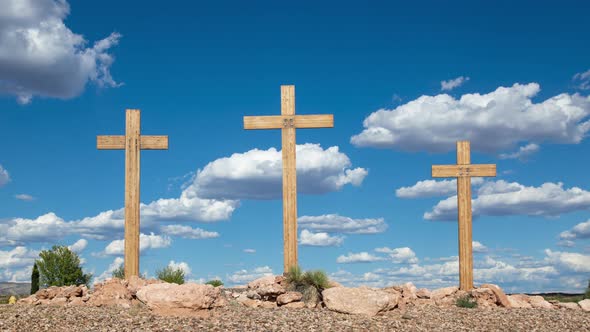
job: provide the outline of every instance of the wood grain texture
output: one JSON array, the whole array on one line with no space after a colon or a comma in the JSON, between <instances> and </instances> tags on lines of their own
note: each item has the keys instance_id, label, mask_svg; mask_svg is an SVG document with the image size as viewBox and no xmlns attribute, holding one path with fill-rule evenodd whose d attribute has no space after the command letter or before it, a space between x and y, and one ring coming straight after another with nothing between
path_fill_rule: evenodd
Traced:
<instances>
[{"instance_id":1,"label":"wood grain texture","mask_svg":"<svg viewBox=\"0 0 590 332\"><path fill-rule=\"evenodd\" d=\"M470 141L457 141L457 165L432 165L432 177L457 177L458 230L459 268L460 289L467 291L473 289L473 261L472 238L472 206L471 177L483 177L496 176L496 164L481 164L475 165L471 164L470 155Z\"/></svg>"},{"instance_id":2,"label":"wood grain texture","mask_svg":"<svg viewBox=\"0 0 590 332\"><path fill-rule=\"evenodd\" d=\"M334 115L295 115L295 88L291 85L283 85L281 88L281 115L275 116L244 116L244 129L281 129L282 137L283 187L283 208L284 272L286 273L293 267L298 265L297 220L297 191L296 168L296 129L301 128L330 128L334 126Z\"/></svg>"},{"instance_id":3,"label":"wood grain texture","mask_svg":"<svg viewBox=\"0 0 590 332\"><path fill-rule=\"evenodd\" d=\"M124 150L126 146L125 136L116 136L102 135L97 137L97 149L102 150ZM145 150L164 150L168 149L168 136L140 136L140 149Z\"/></svg>"},{"instance_id":4,"label":"wood grain texture","mask_svg":"<svg viewBox=\"0 0 590 332\"><path fill-rule=\"evenodd\" d=\"M324 115L309 115L265 116L244 116L244 129L250 130L255 129L281 129L285 127L290 126L291 120L294 127L299 129L314 128L332 128L334 125L334 120L333 115L328 114Z\"/></svg>"},{"instance_id":5,"label":"wood grain texture","mask_svg":"<svg viewBox=\"0 0 590 332\"><path fill-rule=\"evenodd\" d=\"M463 176L478 177L491 177L496 176L496 164L478 164L474 165L470 164L468 165L432 165L432 177L459 177Z\"/></svg>"},{"instance_id":6,"label":"wood grain texture","mask_svg":"<svg viewBox=\"0 0 590 332\"><path fill-rule=\"evenodd\" d=\"M297 228L297 193L296 170L296 129L292 127L282 128L282 150L283 172L283 216L284 238L284 272L288 272L290 268L298 265ZM294 86L281 86L281 115L295 115L295 95Z\"/></svg>"},{"instance_id":7,"label":"wood grain texture","mask_svg":"<svg viewBox=\"0 0 590 332\"><path fill-rule=\"evenodd\" d=\"M457 179L458 221L459 257L459 269L460 289L467 291L473 289L473 263L472 240L472 217L471 194L471 178L468 176L462 176ZM457 165L470 165L470 144L466 141L457 142Z\"/></svg>"},{"instance_id":8,"label":"wood grain texture","mask_svg":"<svg viewBox=\"0 0 590 332\"><path fill-rule=\"evenodd\" d=\"M126 124L125 147L126 154L125 175L125 259L125 277L139 276L139 252L140 200L140 110L127 110L126 115Z\"/></svg>"}]
</instances>

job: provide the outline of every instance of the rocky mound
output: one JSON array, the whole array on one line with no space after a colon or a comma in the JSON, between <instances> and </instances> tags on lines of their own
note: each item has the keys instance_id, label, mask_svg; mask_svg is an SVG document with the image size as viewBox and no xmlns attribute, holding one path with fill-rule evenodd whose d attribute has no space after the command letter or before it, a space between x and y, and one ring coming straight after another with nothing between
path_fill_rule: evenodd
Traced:
<instances>
[{"instance_id":1,"label":"rocky mound","mask_svg":"<svg viewBox=\"0 0 590 332\"><path fill-rule=\"evenodd\" d=\"M590 299L574 303L547 302L542 296L529 296L524 294L506 295L498 285L486 284L467 292L454 287L448 287L434 290L418 289L411 283L379 289L366 287L348 288L335 283L320 293L311 287L312 293L305 289L305 294L291 289L283 276L269 276L252 281L245 287L230 289L192 283L180 285L167 283L157 280L146 280L136 277L126 280L114 278L98 284L90 291L84 286L52 287L40 290L36 294L20 300L19 303L35 305L90 306L117 306L128 308L134 305L144 305L158 314L189 315L224 306L233 301L246 307L271 309L276 308L303 309L324 308L340 313L372 316L394 310L404 311L411 307L435 306L441 308L455 307L459 299L468 298L480 308L527 308L577 310L590 311Z\"/></svg>"}]
</instances>

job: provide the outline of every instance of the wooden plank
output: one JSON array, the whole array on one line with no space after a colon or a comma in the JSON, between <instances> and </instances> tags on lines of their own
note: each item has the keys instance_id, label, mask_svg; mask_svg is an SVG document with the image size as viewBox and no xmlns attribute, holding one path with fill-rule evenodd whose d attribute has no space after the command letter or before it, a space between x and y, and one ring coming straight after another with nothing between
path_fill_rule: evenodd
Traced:
<instances>
[{"instance_id":1,"label":"wooden plank","mask_svg":"<svg viewBox=\"0 0 590 332\"><path fill-rule=\"evenodd\" d=\"M295 127L303 129L306 128L334 128L334 118L332 114L323 114L321 115L296 115L294 121Z\"/></svg>"},{"instance_id":2,"label":"wooden plank","mask_svg":"<svg viewBox=\"0 0 590 332\"><path fill-rule=\"evenodd\" d=\"M460 177L457 179L458 219L459 258L459 269L460 289L467 291L473 289L473 264L472 241L472 217L471 194L471 177ZM457 142L457 165L470 165L470 146L468 141Z\"/></svg>"},{"instance_id":3,"label":"wooden plank","mask_svg":"<svg viewBox=\"0 0 590 332\"><path fill-rule=\"evenodd\" d=\"M250 130L255 129L278 129L283 128L283 116L244 116L244 129Z\"/></svg>"},{"instance_id":4,"label":"wooden plank","mask_svg":"<svg viewBox=\"0 0 590 332\"><path fill-rule=\"evenodd\" d=\"M259 116L244 116L244 129L250 130L255 129L280 129L291 125L291 124L297 128L303 129L310 128L330 128L334 127L334 117L330 114L326 114L324 115L303 115Z\"/></svg>"},{"instance_id":5,"label":"wooden plank","mask_svg":"<svg viewBox=\"0 0 590 332\"><path fill-rule=\"evenodd\" d=\"M477 177L491 177L496 176L496 164L471 164L469 165L432 165L432 177L460 177L464 176Z\"/></svg>"},{"instance_id":6,"label":"wooden plank","mask_svg":"<svg viewBox=\"0 0 590 332\"><path fill-rule=\"evenodd\" d=\"M289 272L290 268L298 265L297 254L297 199L296 166L296 129L292 127L282 128L282 145L283 177L283 216L284 238L284 273ZM294 86L281 86L281 112L282 116L295 114L295 97Z\"/></svg>"},{"instance_id":7,"label":"wooden plank","mask_svg":"<svg viewBox=\"0 0 590 332\"><path fill-rule=\"evenodd\" d=\"M117 135L119 136L105 135L100 135L102 136L97 136L97 149L102 150L121 150L125 149L125 136Z\"/></svg>"},{"instance_id":8,"label":"wooden plank","mask_svg":"<svg viewBox=\"0 0 590 332\"><path fill-rule=\"evenodd\" d=\"M97 136L97 149L102 150L124 150L126 145L125 136L115 136L104 135L100 136ZM140 148L147 150L164 150L168 149L168 136L140 136Z\"/></svg>"},{"instance_id":9,"label":"wooden plank","mask_svg":"<svg viewBox=\"0 0 590 332\"><path fill-rule=\"evenodd\" d=\"M127 110L126 115L126 124L125 147L126 152L125 177L125 256L124 260L125 268L125 276L128 280L131 276L139 276L139 269L140 211L140 110Z\"/></svg>"},{"instance_id":10,"label":"wooden plank","mask_svg":"<svg viewBox=\"0 0 590 332\"><path fill-rule=\"evenodd\" d=\"M141 146L140 146L142 150L167 150L168 148L168 136L143 136L143 134L140 138Z\"/></svg>"}]
</instances>

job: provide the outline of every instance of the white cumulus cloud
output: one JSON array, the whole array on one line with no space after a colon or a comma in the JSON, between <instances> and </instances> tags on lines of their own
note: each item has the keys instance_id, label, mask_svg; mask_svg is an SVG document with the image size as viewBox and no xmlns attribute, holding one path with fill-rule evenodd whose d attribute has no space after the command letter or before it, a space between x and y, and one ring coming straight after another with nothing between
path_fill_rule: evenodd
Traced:
<instances>
[{"instance_id":1,"label":"white cumulus cloud","mask_svg":"<svg viewBox=\"0 0 590 332\"><path fill-rule=\"evenodd\" d=\"M33 201L35 198L33 196L26 194L18 194L14 196L17 199L23 201Z\"/></svg>"},{"instance_id":2,"label":"white cumulus cloud","mask_svg":"<svg viewBox=\"0 0 590 332\"><path fill-rule=\"evenodd\" d=\"M533 154L539 151L540 148L538 144L532 143L531 143L524 146L520 147L518 151L511 153L504 153L499 155L500 160L501 159L514 159L525 160Z\"/></svg>"},{"instance_id":3,"label":"white cumulus cloud","mask_svg":"<svg viewBox=\"0 0 590 332\"><path fill-rule=\"evenodd\" d=\"M376 252L388 254L389 257L393 263L400 264L414 264L418 263L418 259L415 253L411 248L407 247L396 248L392 249L387 247L383 247L381 248L376 248L375 250Z\"/></svg>"},{"instance_id":4,"label":"white cumulus cloud","mask_svg":"<svg viewBox=\"0 0 590 332\"><path fill-rule=\"evenodd\" d=\"M470 140L472 149L485 152L497 152L512 148L522 143L536 143L547 142L567 144L574 144L582 141L590 129L590 96L563 93L539 102L534 102L532 98L540 92L540 86L536 82L528 84L515 84L510 87L501 87L487 94L466 94L457 99L446 94L431 96L424 96L399 106L392 110L382 109L371 114L363 121L364 130L351 138L351 143L360 147L388 148L407 151L447 152L455 149L457 140Z\"/></svg>"},{"instance_id":5,"label":"white cumulus cloud","mask_svg":"<svg viewBox=\"0 0 590 332\"><path fill-rule=\"evenodd\" d=\"M396 190L396 196L405 199L444 196L456 194L457 190L457 183L456 179L450 180L427 180L419 181L412 186L406 187L402 187ZM482 184L484 180L478 177L474 177L471 182L474 186Z\"/></svg>"},{"instance_id":6,"label":"white cumulus cloud","mask_svg":"<svg viewBox=\"0 0 590 332\"><path fill-rule=\"evenodd\" d=\"M215 232L206 231L200 228L193 228L189 226L181 225L167 225L161 227L162 232L168 235L174 236L178 236L183 238L192 239L206 239L219 237L219 233Z\"/></svg>"},{"instance_id":7,"label":"white cumulus cloud","mask_svg":"<svg viewBox=\"0 0 590 332\"><path fill-rule=\"evenodd\" d=\"M257 267L251 270L244 269L237 271L230 275L227 275L227 280L230 285L241 285L245 284L262 277L274 275L272 269L266 265L262 267Z\"/></svg>"},{"instance_id":8,"label":"white cumulus cloud","mask_svg":"<svg viewBox=\"0 0 590 332\"><path fill-rule=\"evenodd\" d=\"M301 231L299 239L299 244L303 246L318 246L322 247L333 246L339 246L344 242L344 237L340 236L332 236L325 232L313 233L305 229Z\"/></svg>"},{"instance_id":9,"label":"white cumulus cloud","mask_svg":"<svg viewBox=\"0 0 590 332\"><path fill-rule=\"evenodd\" d=\"M349 217L341 216L337 214L325 214L327 215L313 216L303 216L298 218L299 227L318 232L338 233L361 234L371 234L382 233L388 228L383 218L372 218L354 219Z\"/></svg>"},{"instance_id":10,"label":"white cumulus cloud","mask_svg":"<svg viewBox=\"0 0 590 332\"><path fill-rule=\"evenodd\" d=\"M384 260L384 258L377 256L371 254L367 252L362 252L358 253L348 253L348 255L342 255L337 258L336 262L340 264L359 263L367 263Z\"/></svg>"},{"instance_id":11,"label":"white cumulus cloud","mask_svg":"<svg viewBox=\"0 0 590 332\"><path fill-rule=\"evenodd\" d=\"M0 167L0 187L4 186L6 184L11 180L8 172L6 169L5 170L1 164Z\"/></svg>"},{"instance_id":12,"label":"white cumulus cloud","mask_svg":"<svg viewBox=\"0 0 590 332\"><path fill-rule=\"evenodd\" d=\"M218 159L206 165L203 169L199 170L191 187L197 192L200 197L218 199L274 199L282 197L282 153L274 148L266 150L253 149L244 153L236 153L228 157ZM304 144L296 146L297 154L297 160L298 192L305 194L320 194L339 190L345 185L350 184L358 187L367 175L368 171L362 168L351 168L351 162L347 155L339 151L337 146L331 147L324 150L319 144Z\"/></svg>"},{"instance_id":13,"label":"white cumulus cloud","mask_svg":"<svg viewBox=\"0 0 590 332\"><path fill-rule=\"evenodd\" d=\"M589 70L575 74L573 78L574 83L578 89L583 90L590 90L590 68Z\"/></svg>"},{"instance_id":14,"label":"white cumulus cloud","mask_svg":"<svg viewBox=\"0 0 590 332\"><path fill-rule=\"evenodd\" d=\"M553 217L561 214L590 208L590 192L574 187L565 190L562 183L545 183L538 187L523 185L515 182L511 183L502 180L483 185L478 192L478 196L472 200L473 216L484 216L523 215ZM424 214L424 218L428 220L457 220L457 197L453 196L439 202L431 211Z\"/></svg>"},{"instance_id":15,"label":"white cumulus cloud","mask_svg":"<svg viewBox=\"0 0 590 332\"><path fill-rule=\"evenodd\" d=\"M89 242L85 239L80 239L73 244L67 247L74 252L79 254L80 253L87 247L88 243Z\"/></svg>"},{"instance_id":16,"label":"white cumulus cloud","mask_svg":"<svg viewBox=\"0 0 590 332\"><path fill-rule=\"evenodd\" d=\"M459 76L459 77L445 81L444 80L440 82L441 86L441 91L449 91L454 89L462 85L471 79L469 77Z\"/></svg>"},{"instance_id":17,"label":"white cumulus cloud","mask_svg":"<svg viewBox=\"0 0 590 332\"><path fill-rule=\"evenodd\" d=\"M166 236L157 235L153 233L148 235L141 233L140 236L140 252L144 252L145 250L152 249L167 248L172 244L172 240ZM104 254L109 255L115 256L124 254L124 240L114 240L105 247Z\"/></svg>"},{"instance_id":18,"label":"white cumulus cloud","mask_svg":"<svg viewBox=\"0 0 590 332\"><path fill-rule=\"evenodd\" d=\"M573 227L571 230L565 231L560 234L560 238L563 240L567 240L582 239L590 238L590 220L588 220L588 221L580 223Z\"/></svg>"},{"instance_id":19,"label":"white cumulus cloud","mask_svg":"<svg viewBox=\"0 0 590 332\"><path fill-rule=\"evenodd\" d=\"M40 96L67 99L80 95L90 80L100 86L114 87L119 85L111 77L110 68L115 58L107 51L118 43L121 35L116 32L90 46L82 35L74 33L63 23L70 12L70 7L66 0L3 0L0 15L0 93L15 95L19 103L28 104L34 96Z\"/></svg>"}]
</instances>

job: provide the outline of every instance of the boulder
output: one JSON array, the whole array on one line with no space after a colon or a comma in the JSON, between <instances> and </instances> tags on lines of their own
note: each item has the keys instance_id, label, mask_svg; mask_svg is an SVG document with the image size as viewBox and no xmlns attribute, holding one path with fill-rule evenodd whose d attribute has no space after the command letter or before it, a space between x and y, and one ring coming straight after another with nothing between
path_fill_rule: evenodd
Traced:
<instances>
[{"instance_id":1,"label":"boulder","mask_svg":"<svg viewBox=\"0 0 590 332\"><path fill-rule=\"evenodd\" d=\"M399 295L382 290L378 290L366 287L350 288L342 287L328 288L322 292L322 297L327 308L333 311L350 314L361 314L369 316L373 316L379 313L393 309L398 303L400 299Z\"/></svg>"},{"instance_id":2,"label":"boulder","mask_svg":"<svg viewBox=\"0 0 590 332\"><path fill-rule=\"evenodd\" d=\"M81 306L86 305L86 303L83 299L82 297L75 297L74 299L73 297L67 305L70 306Z\"/></svg>"},{"instance_id":3,"label":"boulder","mask_svg":"<svg viewBox=\"0 0 590 332\"><path fill-rule=\"evenodd\" d=\"M581 301L577 303L583 311L584 310L586 312L590 312L590 299L586 299Z\"/></svg>"},{"instance_id":4,"label":"boulder","mask_svg":"<svg viewBox=\"0 0 590 332\"><path fill-rule=\"evenodd\" d=\"M492 307L496 307L497 300L496 296L492 290L488 288L477 288L470 291L471 296L475 299L477 303L480 308Z\"/></svg>"},{"instance_id":5,"label":"boulder","mask_svg":"<svg viewBox=\"0 0 590 332\"><path fill-rule=\"evenodd\" d=\"M275 298L280 295L285 293L286 292L285 288L278 284L270 284L272 285L267 285L261 286L255 289L258 294L259 295L264 298Z\"/></svg>"},{"instance_id":6,"label":"boulder","mask_svg":"<svg viewBox=\"0 0 590 332\"><path fill-rule=\"evenodd\" d=\"M529 298L527 295L523 294L516 294L512 295L507 295L508 299L511 308L532 308L531 304L529 302Z\"/></svg>"},{"instance_id":7,"label":"boulder","mask_svg":"<svg viewBox=\"0 0 590 332\"><path fill-rule=\"evenodd\" d=\"M560 302L555 305L559 308L566 309L575 310L579 310L581 309L578 303L572 302Z\"/></svg>"},{"instance_id":8,"label":"boulder","mask_svg":"<svg viewBox=\"0 0 590 332\"><path fill-rule=\"evenodd\" d=\"M329 280L328 283L328 288L339 287L343 287L343 285L335 281L331 280Z\"/></svg>"},{"instance_id":9,"label":"boulder","mask_svg":"<svg viewBox=\"0 0 590 332\"><path fill-rule=\"evenodd\" d=\"M257 292L253 290L250 290L245 293L246 297L248 297L250 299L256 300L260 300L261 298L261 297Z\"/></svg>"},{"instance_id":10,"label":"boulder","mask_svg":"<svg viewBox=\"0 0 590 332\"><path fill-rule=\"evenodd\" d=\"M301 301L303 295L299 292L290 291L277 297L276 303L279 305L284 305L289 303Z\"/></svg>"},{"instance_id":11,"label":"boulder","mask_svg":"<svg viewBox=\"0 0 590 332\"><path fill-rule=\"evenodd\" d=\"M421 288L416 291L416 295L418 299L430 299L431 297L431 292L427 289L425 288Z\"/></svg>"},{"instance_id":12,"label":"boulder","mask_svg":"<svg viewBox=\"0 0 590 332\"><path fill-rule=\"evenodd\" d=\"M145 286L138 290L136 296L139 301L145 304L152 310L163 310L168 311L172 309L189 309L194 311L198 310L207 309L223 306L227 304L221 293L221 289L208 285L203 285L192 283L188 283L180 285L167 283L159 283Z\"/></svg>"},{"instance_id":13,"label":"boulder","mask_svg":"<svg viewBox=\"0 0 590 332\"><path fill-rule=\"evenodd\" d=\"M293 302L286 304L280 307L282 308L299 309L301 309L306 308L306 304L303 302Z\"/></svg>"},{"instance_id":14,"label":"boulder","mask_svg":"<svg viewBox=\"0 0 590 332\"><path fill-rule=\"evenodd\" d=\"M261 308L268 309L272 309L277 308L277 303L275 302L266 301L262 301L262 303L260 305Z\"/></svg>"},{"instance_id":15,"label":"boulder","mask_svg":"<svg viewBox=\"0 0 590 332\"><path fill-rule=\"evenodd\" d=\"M437 289L432 291L431 294L430 298L436 301L438 301L457 292L459 288L455 286L451 286L453 287L449 287Z\"/></svg>"},{"instance_id":16,"label":"boulder","mask_svg":"<svg viewBox=\"0 0 590 332\"><path fill-rule=\"evenodd\" d=\"M92 295L88 301L88 305L99 306L115 305L127 308L131 307L131 301L133 297L131 293L127 288L127 284L125 281L115 278L107 280L103 283L96 284Z\"/></svg>"},{"instance_id":17,"label":"boulder","mask_svg":"<svg viewBox=\"0 0 590 332\"><path fill-rule=\"evenodd\" d=\"M58 297L72 298L73 297L81 297L83 293L82 286L67 286L69 287L62 288L60 292L57 296Z\"/></svg>"},{"instance_id":18,"label":"boulder","mask_svg":"<svg viewBox=\"0 0 590 332\"><path fill-rule=\"evenodd\" d=\"M59 287L55 286L51 286L51 287L43 289L38 290L35 294L37 298L41 300L46 300L44 299L50 300L57 296L61 291Z\"/></svg>"},{"instance_id":19,"label":"boulder","mask_svg":"<svg viewBox=\"0 0 590 332\"><path fill-rule=\"evenodd\" d=\"M409 302L417 298L416 291L417 293L417 288L411 282L405 283L407 284L402 285L402 289L401 294L402 292L402 297L407 301L405 302Z\"/></svg>"},{"instance_id":20,"label":"boulder","mask_svg":"<svg viewBox=\"0 0 590 332\"><path fill-rule=\"evenodd\" d=\"M541 296L529 296L529 302L533 308L552 309L553 305L547 301Z\"/></svg>"},{"instance_id":21,"label":"boulder","mask_svg":"<svg viewBox=\"0 0 590 332\"><path fill-rule=\"evenodd\" d=\"M247 287L250 289L257 289L264 286L270 286L276 284L275 279L276 281L276 276L267 276L260 278L248 283Z\"/></svg>"},{"instance_id":22,"label":"boulder","mask_svg":"<svg viewBox=\"0 0 590 332\"><path fill-rule=\"evenodd\" d=\"M487 288L492 290L496 298L496 304L503 307L510 308L510 303L507 296L504 292L499 286L492 284L485 284L481 285L481 288Z\"/></svg>"},{"instance_id":23,"label":"boulder","mask_svg":"<svg viewBox=\"0 0 590 332\"><path fill-rule=\"evenodd\" d=\"M244 300L240 301L241 304L248 307L253 308L257 308L261 306L263 302L264 301L259 300L255 300L247 298Z\"/></svg>"}]
</instances>

